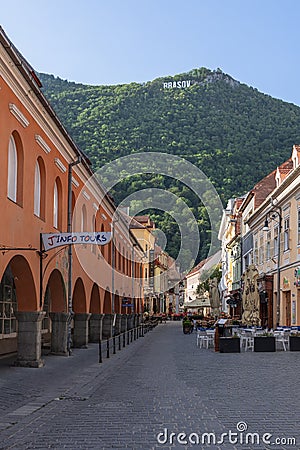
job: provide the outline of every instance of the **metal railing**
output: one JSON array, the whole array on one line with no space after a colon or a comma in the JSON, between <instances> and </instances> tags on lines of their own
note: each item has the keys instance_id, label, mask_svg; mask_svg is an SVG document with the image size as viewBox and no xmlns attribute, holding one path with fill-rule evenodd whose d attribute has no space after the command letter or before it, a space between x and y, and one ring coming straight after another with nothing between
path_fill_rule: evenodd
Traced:
<instances>
[{"instance_id":1,"label":"metal railing","mask_svg":"<svg viewBox=\"0 0 300 450\"><path fill-rule=\"evenodd\" d=\"M98 362L101 363L103 362L103 356L106 355L106 358L110 358L111 355L124 348L134 341L141 337L144 337L146 333L152 330L158 323L158 321L150 321L141 324L137 327L128 330L124 332L106 339L99 340L99 355Z\"/></svg>"}]
</instances>

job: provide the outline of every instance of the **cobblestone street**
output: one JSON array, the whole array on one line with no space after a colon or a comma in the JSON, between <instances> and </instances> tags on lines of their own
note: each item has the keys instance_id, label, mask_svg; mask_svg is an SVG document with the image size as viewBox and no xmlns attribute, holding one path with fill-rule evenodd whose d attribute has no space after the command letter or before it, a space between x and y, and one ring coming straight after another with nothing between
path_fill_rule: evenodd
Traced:
<instances>
[{"instance_id":1,"label":"cobblestone street","mask_svg":"<svg viewBox=\"0 0 300 450\"><path fill-rule=\"evenodd\" d=\"M300 449L299 415L300 411L299 380L300 355L296 352L222 354L196 347L196 334L184 335L178 321L160 325L109 359L104 359L102 364L98 364L98 346L93 344L86 350L75 350L73 356L68 358L49 355L45 357L46 366L41 369L23 369L9 366L7 358L0 360L1 389L0 394L0 449L115 449L133 449L142 450L175 448L244 449ZM256 433L260 440L258 445L245 442L246 433ZM204 433L210 433L205 442L200 444ZM270 433L265 442L261 439L264 433ZM221 433L227 433L221 443ZM230 429L235 435L228 436ZM287 438L296 438L293 442Z\"/></svg>"}]
</instances>

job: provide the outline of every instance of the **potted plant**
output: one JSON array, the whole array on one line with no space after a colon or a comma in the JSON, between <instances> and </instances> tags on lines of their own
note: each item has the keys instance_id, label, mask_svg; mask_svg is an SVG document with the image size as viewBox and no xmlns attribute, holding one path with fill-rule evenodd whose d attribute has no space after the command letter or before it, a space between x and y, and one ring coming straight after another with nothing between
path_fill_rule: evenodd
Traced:
<instances>
[{"instance_id":1,"label":"potted plant","mask_svg":"<svg viewBox=\"0 0 300 450\"><path fill-rule=\"evenodd\" d=\"M276 350L276 345L275 336L274 336L270 333L266 332L261 335L257 336L254 337L254 351L257 352L275 352Z\"/></svg>"},{"instance_id":2,"label":"potted plant","mask_svg":"<svg viewBox=\"0 0 300 450\"><path fill-rule=\"evenodd\" d=\"M239 353L240 351L240 340L239 336L235 333L232 337L220 337L219 340L219 349L220 353Z\"/></svg>"},{"instance_id":3,"label":"potted plant","mask_svg":"<svg viewBox=\"0 0 300 450\"><path fill-rule=\"evenodd\" d=\"M294 333L289 336L289 350L292 351L300 351L300 333L298 332L296 333Z\"/></svg>"},{"instance_id":4,"label":"potted plant","mask_svg":"<svg viewBox=\"0 0 300 450\"><path fill-rule=\"evenodd\" d=\"M193 326L192 322L186 317L183 320L183 332L184 334L188 334L191 333Z\"/></svg>"}]
</instances>

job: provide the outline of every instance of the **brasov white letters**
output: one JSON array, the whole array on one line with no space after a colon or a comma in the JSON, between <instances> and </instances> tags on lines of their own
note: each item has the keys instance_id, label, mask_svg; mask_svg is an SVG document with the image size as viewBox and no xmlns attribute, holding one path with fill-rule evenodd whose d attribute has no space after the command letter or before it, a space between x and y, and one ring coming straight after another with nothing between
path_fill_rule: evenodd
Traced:
<instances>
[{"instance_id":1,"label":"brasov white letters","mask_svg":"<svg viewBox=\"0 0 300 450\"><path fill-rule=\"evenodd\" d=\"M165 82L163 83L163 87L164 89L179 88L185 88L190 87L191 83L191 80L182 80L180 81L175 81Z\"/></svg>"}]
</instances>

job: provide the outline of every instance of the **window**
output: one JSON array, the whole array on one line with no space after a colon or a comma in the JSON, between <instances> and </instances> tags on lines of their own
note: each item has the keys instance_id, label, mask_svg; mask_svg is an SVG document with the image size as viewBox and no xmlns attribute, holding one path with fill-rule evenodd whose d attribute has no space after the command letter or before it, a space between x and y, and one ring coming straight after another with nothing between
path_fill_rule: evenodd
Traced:
<instances>
[{"instance_id":1,"label":"window","mask_svg":"<svg viewBox=\"0 0 300 450\"><path fill-rule=\"evenodd\" d=\"M284 220L284 251L288 250L289 248L289 237L290 229L289 231L290 225L290 221L289 217L286 217Z\"/></svg>"},{"instance_id":2,"label":"window","mask_svg":"<svg viewBox=\"0 0 300 450\"><path fill-rule=\"evenodd\" d=\"M82 206L81 217L81 232L86 231L87 225L87 217L86 206L84 205Z\"/></svg>"},{"instance_id":3,"label":"window","mask_svg":"<svg viewBox=\"0 0 300 450\"><path fill-rule=\"evenodd\" d=\"M263 234L261 234L259 238L259 253L258 251L259 257L259 264L263 264L264 260L264 247Z\"/></svg>"},{"instance_id":4,"label":"window","mask_svg":"<svg viewBox=\"0 0 300 450\"><path fill-rule=\"evenodd\" d=\"M53 204L53 225L55 228L62 229L62 189L60 180L57 176L57 178L54 185Z\"/></svg>"},{"instance_id":5,"label":"window","mask_svg":"<svg viewBox=\"0 0 300 450\"><path fill-rule=\"evenodd\" d=\"M14 138L11 135L9 143L8 158L8 189L7 194L8 198L15 202L17 202L17 182L18 164L17 151Z\"/></svg>"},{"instance_id":6,"label":"window","mask_svg":"<svg viewBox=\"0 0 300 450\"><path fill-rule=\"evenodd\" d=\"M266 260L270 260L271 256L271 232L269 231L267 232L266 249Z\"/></svg>"},{"instance_id":7,"label":"window","mask_svg":"<svg viewBox=\"0 0 300 450\"><path fill-rule=\"evenodd\" d=\"M300 245L300 207L298 210L298 245Z\"/></svg>"},{"instance_id":8,"label":"window","mask_svg":"<svg viewBox=\"0 0 300 450\"><path fill-rule=\"evenodd\" d=\"M42 158L39 157L36 163L35 167L34 188L34 214L39 217L43 219L45 218L45 167Z\"/></svg>"},{"instance_id":9,"label":"window","mask_svg":"<svg viewBox=\"0 0 300 450\"><path fill-rule=\"evenodd\" d=\"M0 334L5 334L5 335L17 332L17 323L15 315L15 311L17 311L17 305L16 292L13 275L11 269L10 264L6 270L1 281L0 286Z\"/></svg>"},{"instance_id":10,"label":"window","mask_svg":"<svg viewBox=\"0 0 300 450\"><path fill-rule=\"evenodd\" d=\"M22 206L23 192L23 152L21 140L17 132L14 132L11 136L9 141L8 152L8 162L7 185L7 197L14 202Z\"/></svg>"},{"instance_id":11,"label":"window","mask_svg":"<svg viewBox=\"0 0 300 450\"><path fill-rule=\"evenodd\" d=\"M40 169L38 161L37 160L35 167L35 175L34 194L34 214L40 217L41 209L41 176Z\"/></svg>"},{"instance_id":12,"label":"window","mask_svg":"<svg viewBox=\"0 0 300 450\"><path fill-rule=\"evenodd\" d=\"M274 227L274 256L278 255L278 234L279 230L278 225L275 229Z\"/></svg>"},{"instance_id":13,"label":"window","mask_svg":"<svg viewBox=\"0 0 300 450\"><path fill-rule=\"evenodd\" d=\"M253 252L254 260L253 262L256 266L258 263L258 240L256 236L254 239L254 245Z\"/></svg>"},{"instance_id":14,"label":"window","mask_svg":"<svg viewBox=\"0 0 300 450\"><path fill-rule=\"evenodd\" d=\"M58 194L58 189L57 182L55 182L54 187L53 212L53 224L55 228L58 228L58 205L59 201Z\"/></svg>"}]
</instances>

